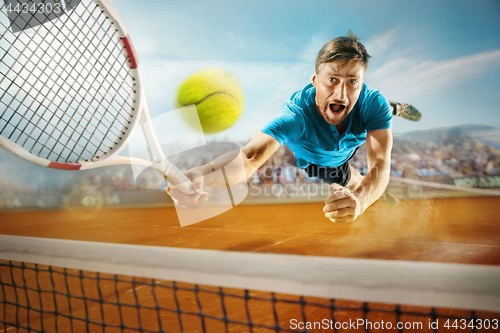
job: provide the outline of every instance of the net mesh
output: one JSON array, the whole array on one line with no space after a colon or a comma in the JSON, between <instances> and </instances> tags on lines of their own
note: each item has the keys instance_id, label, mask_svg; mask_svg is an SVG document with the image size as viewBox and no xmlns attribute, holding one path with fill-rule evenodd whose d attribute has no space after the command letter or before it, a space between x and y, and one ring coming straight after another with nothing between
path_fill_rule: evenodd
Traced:
<instances>
[{"instance_id":1,"label":"net mesh","mask_svg":"<svg viewBox=\"0 0 500 333\"><path fill-rule=\"evenodd\" d=\"M116 29L92 0L80 0L72 9L68 4L65 9L54 5L63 5L63 1L32 1L10 0L0 2L0 49L2 53L0 71L0 134L38 157L59 162L75 162L97 159L114 147L125 132L132 114L134 83L123 48L115 33ZM56 8L59 14L55 16Z\"/></svg>"},{"instance_id":2,"label":"net mesh","mask_svg":"<svg viewBox=\"0 0 500 333\"><path fill-rule=\"evenodd\" d=\"M447 265L448 273L440 265L386 261L362 260L227 252L85 242L0 235L0 331L33 332L354 332L380 332L389 330L403 332L490 332L498 329L500 317L498 300L500 271L496 267L463 265ZM382 291L374 297L372 291ZM397 298L400 302L388 302Z\"/></svg>"},{"instance_id":3,"label":"net mesh","mask_svg":"<svg viewBox=\"0 0 500 333\"><path fill-rule=\"evenodd\" d=\"M332 299L218 287L213 287L187 283L131 277L2 260L0 264L1 321L4 331L14 327L20 331L47 332L297 332L325 332L352 329L365 332L377 331L381 329L393 329L397 331L428 331L453 330L453 324L462 332L492 330L498 326L499 314L478 311L443 309L428 307L363 302Z\"/></svg>"}]
</instances>

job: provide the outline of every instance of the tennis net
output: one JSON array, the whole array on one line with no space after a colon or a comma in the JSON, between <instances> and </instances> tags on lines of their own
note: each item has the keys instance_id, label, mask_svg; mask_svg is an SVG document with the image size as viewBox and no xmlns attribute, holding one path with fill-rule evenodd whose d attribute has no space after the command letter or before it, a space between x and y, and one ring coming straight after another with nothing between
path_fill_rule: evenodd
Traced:
<instances>
[{"instance_id":1,"label":"tennis net","mask_svg":"<svg viewBox=\"0 0 500 333\"><path fill-rule=\"evenodd\" d=\"M491 266L450 264L247 253L86 242L0 235L0 331L5 332L251 332L374 332L386 331L417 332L455 331L466 332L498 331L500 315L500 267Z\"/></svg>"}]
</instances>

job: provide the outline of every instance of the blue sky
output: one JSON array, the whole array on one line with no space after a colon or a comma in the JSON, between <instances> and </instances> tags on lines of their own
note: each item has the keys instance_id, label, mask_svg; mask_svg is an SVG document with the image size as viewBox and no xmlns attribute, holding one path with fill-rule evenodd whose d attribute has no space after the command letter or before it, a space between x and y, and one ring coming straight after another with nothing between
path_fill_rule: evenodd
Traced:
<instances>
[{"instance_id":1,"label":"blue sky","mask_svg":"<svg viewBox=\"0 0 500 333\"><path fill-rule=\"evenodd\" d=\"M418 124L395 118L393 129L395 133L439 127L467 124L484 124L500 126L500 99L498 78L500 74L500 1L493 0L371 1L333 1L321 0L299 1L245 1L241 0L193 1L114 0L113 3L129 31L140 58L150 111L153 117L174 109L174 101L177 87L188 75L205 68L220 68L230 71L242 82L246 103L242 116L232 128L212 138L238 142L251 138L269 118L278 113L284 101L294 92L310 82L316 53L327 40L344 34L351 28L359 37L373 57L365 78L365 83L381 92L390 100L412 103L422 111L423 119ZM180 121L171 130L174 136L181 135L175 130L184 130Z\"/></svg>"}]
</instances>

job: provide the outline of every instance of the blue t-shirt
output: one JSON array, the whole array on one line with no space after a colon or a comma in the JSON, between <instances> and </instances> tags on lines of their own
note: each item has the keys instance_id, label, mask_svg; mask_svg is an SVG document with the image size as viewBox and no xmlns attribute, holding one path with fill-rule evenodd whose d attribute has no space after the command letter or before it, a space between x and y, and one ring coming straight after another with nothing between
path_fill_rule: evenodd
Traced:
<instances>
[{"instance_id":1,"label":"blue t-shirt","mask_svg":"<svg viewBox=\"0 0 500 333\"><path fill-rule=\"evenodd\" d=\"M327 123L317 110L315 100L316 89L310 84L304 88L294 93L288 101L284 104L280 113L265 124L261 131L273 137L282 145L286 144L295 155L299 167L304 168L311 164L326 167L337 167L345 163L354 153L356 149L366 141L367 132L371 131L391 128L392 113L387 99L379 92L368 87L364 83L358 99L354 107L347 117L341 122L345 129L341 135L335 126Z\"/></svg>"}]
</instances>

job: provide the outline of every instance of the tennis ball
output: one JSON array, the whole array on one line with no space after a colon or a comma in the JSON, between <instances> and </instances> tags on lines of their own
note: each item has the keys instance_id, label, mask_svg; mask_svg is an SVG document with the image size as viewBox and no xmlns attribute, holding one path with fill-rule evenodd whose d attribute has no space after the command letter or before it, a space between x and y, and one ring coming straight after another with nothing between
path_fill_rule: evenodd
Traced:
<instances>
[{"instance_id":1,"label":"tennis ball","mask_svg":"<svg viewBox=\"0 0 500 333\"><path fill-rule=\"evenodd\" d=\"M225 71L217 69L205 69L190 76L182 82L178 89L177 102L178 107L183 107L194 104L204 133L209 134L219 133L231 127L237 120L243 108L243 96L240 84L236 78L231 74ZM188 124L195 129L199 127L197 120L183 114L183 116Z\"/></svg>"}]
</instances>

